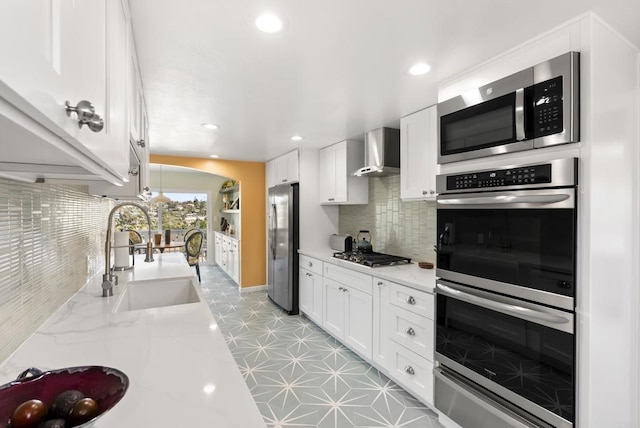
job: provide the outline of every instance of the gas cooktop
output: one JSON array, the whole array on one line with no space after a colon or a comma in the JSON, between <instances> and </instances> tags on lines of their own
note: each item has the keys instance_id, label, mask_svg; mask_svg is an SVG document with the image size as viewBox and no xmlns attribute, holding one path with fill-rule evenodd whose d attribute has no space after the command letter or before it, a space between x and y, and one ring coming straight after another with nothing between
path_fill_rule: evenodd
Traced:
<instances>
[{"instance_id":1,"label":"gas cooktop","mask_svg":"<svg viewBox=\"0 0 640 428\"><path fill-rule=\"evenodd\" d=\"M349 252L337 252L333 254L333 257L340 259L371 267L385 266L401 264L406 264L411 262L410 258L396 256L382 253L370 252L351 251Z\"/></svg>"}]
</instances>

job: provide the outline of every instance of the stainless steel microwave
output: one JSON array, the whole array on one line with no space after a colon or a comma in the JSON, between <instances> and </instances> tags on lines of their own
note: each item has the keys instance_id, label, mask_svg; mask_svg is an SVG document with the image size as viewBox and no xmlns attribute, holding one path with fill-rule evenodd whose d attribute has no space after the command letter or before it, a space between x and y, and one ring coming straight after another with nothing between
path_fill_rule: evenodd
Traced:
<instances>
[{"instance_id":1,"label":"stainless steel microwave","mask_svg":"<svg viewBox=\"0 0 640 428\"><path fill-rule=\"evenodd\" d=\"M439 146L437 163L445 163L575 142L579 142L579 52L569 52L562 55L464 94L439 103L438 108Z\"/></svg>"}]
</instances>

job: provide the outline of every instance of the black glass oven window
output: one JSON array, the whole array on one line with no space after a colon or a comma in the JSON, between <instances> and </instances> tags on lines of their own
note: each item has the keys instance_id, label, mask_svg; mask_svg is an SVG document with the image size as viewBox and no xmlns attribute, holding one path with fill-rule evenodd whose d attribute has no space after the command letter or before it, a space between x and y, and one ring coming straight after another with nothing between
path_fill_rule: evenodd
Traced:
<instances>
[{"instance_id":1,"label":"black glass oven window","mask_svg":"<svg viewBox=\"0 0 640 428\"><path fill-rule=\"evenodd\" d=\"M574 420L574 336L570 334L438 294L437 301L436 351L452 360L560 416L570 421Z\"/></svg>"},{"instance_id":2,"label":"black glass oven window","mask_svg":"<svg viewBox=\"0 0 640 428\"><path fill-rule=\"evenodd\" d=\"M573 209L440 209L437 214L438 232L438 267L450 271L531 288L571 297L575 297L574 273L575 269L575 222Z\"/></svg>"},{"instance_id":3,"label":"black glass oven window","mask_svg":"<svg viewBox=\"0 0 640 428\"><path fill-rule=\"evenodd\" d=\"M515 141L515 92L500 97L445 116L441 117L441 154L446 155L470 151L499 145Z\"/></svg>"}]
</instances>

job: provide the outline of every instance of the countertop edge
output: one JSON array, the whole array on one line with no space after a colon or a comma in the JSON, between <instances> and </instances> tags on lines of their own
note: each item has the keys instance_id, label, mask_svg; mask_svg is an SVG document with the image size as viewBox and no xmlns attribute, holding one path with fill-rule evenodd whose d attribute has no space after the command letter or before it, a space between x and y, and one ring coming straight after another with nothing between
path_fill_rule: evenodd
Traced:
<instances>
[{"instance_id":1,"label":"countertop edge","mask_svg":"<svg viewBox=\"0 0 640 428\"><path fill-rule=\"evenodd\" d=\"M373 268L338 259L333 257L334 250L330 248L315 248L313 249L299 249L297 253L321 260L324 262L339 266L386 280L410 287L417 290L434 293L436 276L435 269L421 269L416 262L402 265L386 266L377 267Z\"/></svg>"}]
</instances>

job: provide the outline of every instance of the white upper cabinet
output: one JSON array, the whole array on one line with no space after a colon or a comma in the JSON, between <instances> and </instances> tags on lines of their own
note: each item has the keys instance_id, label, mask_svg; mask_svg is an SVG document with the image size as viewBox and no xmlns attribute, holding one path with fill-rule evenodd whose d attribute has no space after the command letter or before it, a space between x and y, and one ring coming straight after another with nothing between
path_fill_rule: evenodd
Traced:
<instances>
[{"instance_id":1,"label":"white upper cabinet","mask_svg":"<svg viewBox=\"0 0 640 428\"><path fill-rule=\"evenodd\" d=\"M12 36L0 38L0 134L10 137L0 142L3 155L0 165L0 173L28 180L36 178L69 178L81 180L96 176L115 184L125 181L129 167L129 147L126 135L126 99L127 15L126 2L101 0L79 1L29 2L10 0L0 5L0 23L5 33ZM99 123L98 116L103 122L103 127L96 133L87 125L79 126L78 114L67 115L65 105L67 101L75 108L82 99L92 103L95 115L87 114L87 120L92 118L94 125Z\"/></svg>"},{"instance_id":2,"label":"white upper cabinet","mask_svg":"<svg viewBox=\"0 0 640 428\"><path fill-rule=\"evenodd\" d=\"M400 170L401 180L401 200L424 200L435 199L436 194L435 183L435 178L437 174L437 145L438 141L437 130L437 106L433 106L401 118L401 128L400 151L401 166Z\"/></svg>"},{"instance_id":3,"label":"white upper cabinet","mask_svg":"<svg viewBox=\"0 0 640 428\"><path fill-rule=\"evenodd\" d=\"M319 185L320 204L368 204L368 177L353 177L352 173L363 166L364 160L364 142L347 140L342 142L320 149Z\"/></svg>"},{"instance_id":4,"label":"white upper cabinet","mask_svg":"<svg viewBox=\"0 0 640 428\"><path fill-rule=\"evenodd\" d=\"M297 150L293 151L267 162L266 167L266 174L267 188L286 183L294 183L299 181L299 155Z\"/></svg>"}]
</instances>

